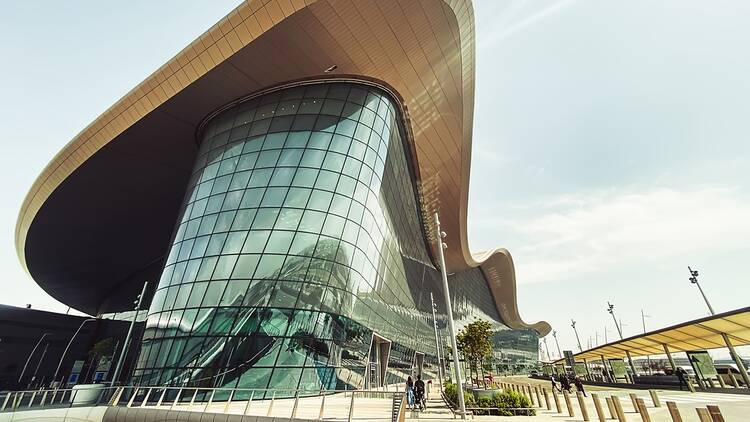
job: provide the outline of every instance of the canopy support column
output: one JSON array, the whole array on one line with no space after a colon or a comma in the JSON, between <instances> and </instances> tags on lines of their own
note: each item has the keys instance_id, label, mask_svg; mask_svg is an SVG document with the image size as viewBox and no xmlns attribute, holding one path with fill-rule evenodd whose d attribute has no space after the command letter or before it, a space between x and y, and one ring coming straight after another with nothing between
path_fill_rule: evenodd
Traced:
<instances>
[{"instance_id":1,"label":"canopy support column","mask_svg":"<svg viewBox=\"0 0 750 422\"><path fill-rule=\"evenodd\" d=\"M665 353L667 357L671 367L673 371L677 371L677 368L667 344L662 344Z\"/></svg>"},{"instance_id":2,"label":"canopy support column","mask_svg":"<svg viewBox=\"0 0 750 422\"><path fill-rule=\"evenodd\" d=\"M614 383L615 381L610 375L604 355L600 355L601 360L603 367L603 379L610 382Z\"/></svg>"},{"instance_id":3,"label":"canopy support column","mask_svg":"<svg viewBox=\"0 0 750 422\"><path fill-rule=\"evenodd\" d=\"M625 351L628 361L628 362L632 372L631 380L634 384L635 382L636 370L629 352L628 350Z\"/></svg>"},{"instance_id":4,"label":"canopy support column","mask_svg":"<svg viewBox=\"0 0 750 422\"><path fill-rule=\"evenodd\" d=\"M723 333L721 335L725 342L730 353L736 365L745 384L746 388L750 388L750 377L748 376L747 369L739 356L736 352L727 334Z\"/></svg>"}]
</instances>

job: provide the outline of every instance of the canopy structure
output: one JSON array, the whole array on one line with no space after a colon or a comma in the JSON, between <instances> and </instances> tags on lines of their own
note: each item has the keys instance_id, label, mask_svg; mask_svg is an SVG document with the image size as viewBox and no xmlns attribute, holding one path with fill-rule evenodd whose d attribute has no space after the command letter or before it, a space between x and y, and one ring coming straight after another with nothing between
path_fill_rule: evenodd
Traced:
<instances>
[{"instance_id":1,"label":"canopy structure","mask_svg":"<svg viewBox=\"0 0 750 422\"><path fill-rule=\"evenodd\" d=\"M501 248L474 255L468 246L467 223L474 101L474 18L471 0L246 0L97 118L57 154L34 183L22 205L15 232L16 248L22 265L45 291L63 303L90 314L126 311L145 280L158 280L197 152L196 134L205 117L237 100L293 83L336 79L371 83L387 90L399 99L407 125L409 147L414 153L415 182L430 248L436 249L432 216L439 211L446 238L445 266L450 273L479 268L485 276L498 311L506 324L513 329L532 329L545 336L551 329L547 322L526 323L521 319L516 299L516 278L511 254Z\"/></svg>"},{"instance_id":2,"label":"canopy structure","mask_svg":"<svg viewBox=\"0 0 750 422\"><path fill-rule=\"evenodd\" d=\"M741 346L750 344L750 307L743 308L690 321L669 327L649 332L606 344L575 354L576 361L587 360L591 361L603 358L621 358L626 357L626 350L632 356L641 356L665 354L665 344L670 352L714 349L728 347L721 335L725 333L733 346ZM562 358L555 363L563 362Z\"/></svg>"}]
</instances>

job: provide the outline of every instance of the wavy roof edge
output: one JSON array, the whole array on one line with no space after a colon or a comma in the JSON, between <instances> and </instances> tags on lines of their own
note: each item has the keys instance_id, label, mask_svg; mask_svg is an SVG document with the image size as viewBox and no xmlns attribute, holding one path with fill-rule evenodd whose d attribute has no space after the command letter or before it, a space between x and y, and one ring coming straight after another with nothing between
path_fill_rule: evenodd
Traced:
<instances>
[{"instance_id":1,"label":"wavy roof edge","mask_svg":"<svg viewBox=\"0 0 750 422\"><path fill-rule=\"evenodd\" d=\"M470 0L395 0L388 2L373 0L269 0L265 1L245 1L119 100L72 139L42 171L22 203L15 232L16 248L22 266L46 290L45 281L35 277L28 264L27 237L37 215L57 189L80 167L99 151L154 112L219 72L230 73L235 80L224 79L224 84L241 86L251 92L253 87L260 89L283 81L325 76L329 64L336 64L339 72L384 82L403 97L413 131L420 176L419 187L422 210L428 216L439 209L445 231L459 234L460 248L451 248L446 254L447 268L452 272L479 266L488 281L500 315L510 328L530 328L545 336L551 328L546 322L527 324L520 317L516 300L516 281L512 258L505 248L474 255L469 250L466 230L474 98L474 25L473 8ZM283 58L292 65L274 69L242 68L242 55L261 50L271 55L265 59L274 66L273 59L284 56L285 51L263 50L265 44L290 39L289 56ZM206 105L210 111L234 98L215 100ZM301 57L305 47L316 48L314 57ZM292 25L301 28L303 33L278 29ZM293 43L308 43L304 47ZM239 96L248 92L235 92ZM189 117L177 116L187 121Z\"/></svg>"}]
</instances>

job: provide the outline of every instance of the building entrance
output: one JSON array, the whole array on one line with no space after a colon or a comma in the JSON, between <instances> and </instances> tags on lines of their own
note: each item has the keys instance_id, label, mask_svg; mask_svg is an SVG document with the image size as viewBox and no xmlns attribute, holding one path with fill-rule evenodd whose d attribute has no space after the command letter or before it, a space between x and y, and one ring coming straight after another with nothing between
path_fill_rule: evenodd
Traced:
<instances>
[{"instance_id":1,"label":"building entrance","mask_svg":"<svg viewBox=\"0 0 750 422\"><path fill-rule=\"evenodd\" d=\"M385 381L391 345L390 341L374 333L372 339L368 359L368 366L366 372L366 388L371 389L377 389L385 385Z\"/></svg>"}]
</instances>

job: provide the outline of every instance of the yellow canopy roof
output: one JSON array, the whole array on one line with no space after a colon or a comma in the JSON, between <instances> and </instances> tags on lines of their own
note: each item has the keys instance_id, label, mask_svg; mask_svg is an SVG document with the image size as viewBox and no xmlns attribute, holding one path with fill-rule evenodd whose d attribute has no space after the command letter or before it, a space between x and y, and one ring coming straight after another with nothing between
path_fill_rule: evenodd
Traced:
<instances>
[{"instance_id":1,"label":"yellow canopy roof","mask_svg":"<svg viewBox=\"0 0 750 422\"><path fill-rule=\"evenodd\" d=\"M733 346L750 345L750 307L743 308L687 322L605 344L573 355L577 361L606 358L624 358L628 350L632 356L640 356L664 354L664 345L668 346L670 352L674 352L723 348L727 347L720 334L726 333ZM560 363L564 359L560 359L554 363Z\"/></svg>"}]
</instances>

